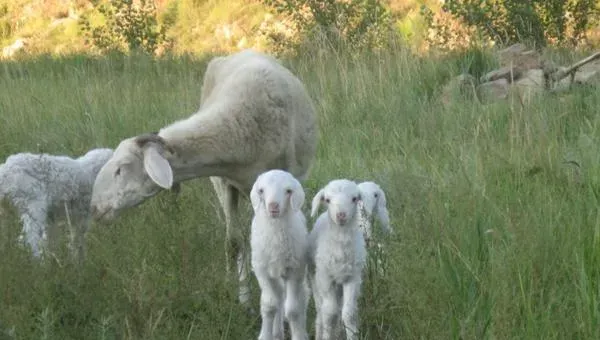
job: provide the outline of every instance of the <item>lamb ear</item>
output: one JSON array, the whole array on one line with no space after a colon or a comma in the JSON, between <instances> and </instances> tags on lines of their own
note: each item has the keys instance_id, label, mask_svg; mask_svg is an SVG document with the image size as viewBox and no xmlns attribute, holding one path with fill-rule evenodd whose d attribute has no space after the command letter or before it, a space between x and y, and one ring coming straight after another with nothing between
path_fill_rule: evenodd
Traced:
<instances>
[{"instance_id":1,"label":"lamb ear","mask_svg":"<svg viewBox=\"0 0 600 340\"><path fill-rule=\"evenodd\" d=\"M172 169L168 161L160 154L155 146L148 146L144 151L144 167L150 178L159 186L165 189L170 189L173 184L173 176Z\"/></svg>"},{"instance_id":2,"label":"lamb ear","mask_svg":"<svg viewBox=\"0 0 600 340\"><path fill-rule=\"evenodd\" d=\"M386 206L386 198L384 193L381 189L379 192L379 196L377 200L377 216L381 224L382 229L387 233L391 233L392 231L390 225L389 217L389 213Z\"/></svg>"},{"instance_id":3,"label":"lamb ear","mask_svg":"<svg viewBox=\"0 0 600 340\"><path fill-rule=\"evenodd\" d=\"M324 194L324 190L322 188L314 197L312 201L311 213L311 217L315 217L318 211L318 209L319 207Z\"/></svg>"},{"instance_id":4,"label":"lamb ear","mask_svg":"<svg viewBox=\"0 0 600 340\"><path fill-rule=\"evenodd\" d=\"M305 193L302 187L298 186L293 192L291 197L290 198L290 204L294 212L295 211L300 211L304 203L305 199Z\"/></svg>"},{"instance_id":5,"label":"lamb ear","mask_svg":"<svg viewBox=\"0 0 600 340\"><path fill-rule=\"evenodd\" d=\"M258 192L256 184L254 184L252 189L250 193L250 198L253 209L256 213L258 209L259 209L261 200L259 195Z\"/></svg>"}]
</instances>

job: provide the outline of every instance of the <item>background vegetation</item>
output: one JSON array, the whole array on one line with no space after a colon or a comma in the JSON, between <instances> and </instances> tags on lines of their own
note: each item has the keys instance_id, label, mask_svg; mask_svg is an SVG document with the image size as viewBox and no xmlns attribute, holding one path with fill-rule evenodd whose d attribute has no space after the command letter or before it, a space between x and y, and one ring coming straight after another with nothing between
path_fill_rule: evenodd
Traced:
<instances>
[{"instance_id":1,"label":"background vegetation","mask_svg":"<svg viewBox=\"0 0 600 340\"><path fill-rule=\"evenodd\" d=\"M190 53L225 52L250 47L282 54L308 41L326 37L331 45L333 37L340 43L369 48L379 47L386 44L390 34L398 36L414 51L423 52L435 48L453 49L513 43L519 41L542 47L549 45L559 45L569 47L593 47L598 40L598 0L538 1L495 0L491 1L469 0L449 0L444 2L433 0L166 0L0 0L0 46L8 46L21 38L26 46L20 51L32 54L104 53L108 50L128 51L130 47L161 55Z\"/></svg>"},{"instance_id":2,"label":"background vegetation","mask_svg":"<svg viewBox=\"0 0 600 340\"><path fill-rule=\"evenodd\" d=\"M138 8L123 0L95 4L84 1L0 1L0 30L4 46L21 36L29 41L23 53L0 63L0 159L24 151L76 155L98 146L114 146L123 138L156 129L197 110L204 68L211 55L254 45L284 55L283 62L305 82L318 108L321 137L316 163L309 179L304 183L308 198L333 177L379 181L386 189L395 236L382 240L386 247L386 275L366 272L360 309L362 339L592 339L600 337L599 281L600 275L600 119L596 113L600 96L595 89L579 88L565 94L540 95L526 108L514 99L485 106L458 97L442 104L440 93L447 80L463 71L479 76L498 64L487 47L504 42L465 14L480 2L448 1L448 12L441 11L438 3L405 2L343 1L158 1ZM80 271L67 262L63 247L55 258L39 264L14 242L20 227L17 218L2 219L0 238L0 339L254 339L259 331L260 316L247 314L237 304L235 284L224 277L224 224L208 179L186 182L177 198L167 191L127 213L114 225L94 225L88 237L88 260ZM594 7L579 21L580 33L565 27L557 41L552 18L535 6L531 9L542 23L533 31L518 28L516 35L538 45L569 47L568 52L550 49L545 52L563 64L581 56L575 48L593 47L595 15ZM418 54L436 48L453 50L446 54ZM127 20L117 20L110 13L126 13ZM511 15L502 11L495 28ZM253 303L258 307L258 292L254 284ZM510 11L508 0L495 5ZM312 328L314 311L311 306L309 324Z\"/></svg>"}]
</instances>

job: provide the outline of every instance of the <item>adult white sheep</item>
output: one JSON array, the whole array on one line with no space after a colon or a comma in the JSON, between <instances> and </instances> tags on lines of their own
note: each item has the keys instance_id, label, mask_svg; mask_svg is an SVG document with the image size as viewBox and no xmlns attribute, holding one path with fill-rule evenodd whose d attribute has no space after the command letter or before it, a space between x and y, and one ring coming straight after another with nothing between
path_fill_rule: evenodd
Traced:
<instances>
[{"instance_id":1,"label":"adult white sheep","mask_svg":"<svg viewBox=\"0 0 600 340\"><path fill-rule=\"evenodd\" d=\"M288 172L280 170L271 170L260 175L254 184L250 195L254 213L251 230L251 261L253 270L261 289L261 309L262 323L259 340L284 339L283 315L289 321L292 340L307 340L306 321L307 294L306 290L307 234L306 219L301 211L305 198L305 194L300 182Z\"/></svg>"},{"instance_id":2,"label":"adult white sheep","mask_svg":"<svg viewBox=\"0 0 600 340\"><path fill-rule=\"evenodd\" d=\"M54 243L57 224L66 220L70 228L70 240L69 244L73 258L79 263L83 260L85 251L85 234L88 229L91 219L90 204L95 177L102 167L113 154L113 149L100 148L89 151L81 157L74 159L67 156L43 154L21 153L9 156L4 163L0 165L0 201L5 200L17 210L23 224L22 237L26 243L30 246L34 256L39 258L46 252L49 243Z\"/></svg>"},{"instance_id":3,"label":"adult white sheep","mask_svg":"<svg viewBox=\"0 0 600 340\"><path fill-rule=\"evenodd\" d=\"M173 184L199 177L210 177L224 212L226 228L226 241L227 273L231 272L237 260L240 302L245 303L249 299L247 232L243 227L251 224L239 220L238 202L241 195L247 198L254 182L259 174L271 169L284 169L301 181L307 177L316 152L318 131L314 105L301 81L272 57L250 50L246 50L224 57L218 57L210 61L205 72L199 111L187 118L163 127L157 134L147 134L124 139L118 146L112 159L103 167L96 180L92 202L95 218L107 221L115 218L120 211L138 204L162 190L170 188Z\"/></svg>"},{"instance_id":4,"label":"adult white sheep","mask_svg":"<svg viewBox=\"0 0 600 340\"><path fill-rule=\"evenodd\" d=\"M358 338L358 298L360 294L362 281L362 273L366 263L366 251L365 242L362 232L359 228L359 213L357 205L361 198L361 193L358 186L355 182L345 179L337 179L331 181L315 195L312 201L311 215L316 217L320 204L327 205L327 211L321 214L316 221L308 237L309 252L308 274L316 307L316 340L339 339L340 323L345 327L347 340L354 340Z\"/></svg>"}]
</instances>

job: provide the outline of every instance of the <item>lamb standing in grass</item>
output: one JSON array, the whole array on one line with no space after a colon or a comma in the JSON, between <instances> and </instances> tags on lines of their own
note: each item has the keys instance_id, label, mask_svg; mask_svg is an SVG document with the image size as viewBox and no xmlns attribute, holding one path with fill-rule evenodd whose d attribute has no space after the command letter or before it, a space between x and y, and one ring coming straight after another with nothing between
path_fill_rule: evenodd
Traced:
<instances>
[{"instance_id":1,"label":"lamb standing in grass","mask_svg":"<svg viewBox=\"0 0 600 340\"><path fill-rule=\"evenodd\" d=\"M379 242L371 242L374 221L376 216L380 223L381 229L387 234L391 234L393 231L390 226L389 215L387 208L386 196L382 188L374 182L370 181L366 181L358 184L362 199L359 203L360 220L359 224L365 238L366 245L370 252L374 251L377 259L377 266L383 275L383 264L380 256L384 254L383 245Z\"/></svg>"},{"instance_id":2,"label":"lamb standing in grass","mask_svg":"<svg viewBox=\"0 0 600 340\"><path fill-rule=\"evenodd\" d=\"M91 206L97 220L112 221L121 211L141 203L164 189L169 189L176 183L201 177L210 177L224 212L226 231L226 266L228 274L237 263L240 302L247 303L249 296L248 276L249 258L247 222L240 221L238 207L239 197L247 197L258 175L270 169L284 169L301 181L307 177L315 156L318 139L318 131L314 106L303 84L297 77L271 57L250 49L224 57L217 57L210 61L205 74L199 111L187 118L173 123L163 128L156 134L147 134L124 139L118 146L113 157L101 170L95 182Z\"/></svg>"},{"instance_id":3,"label":"lamb standing in grass","mask_svg":"<svg viewBox=\"0 0 600 340\"><path fill-rule=\"evenodd\" d=\"M8 157L4 164L0 164L0 201L5 200L15 208L20 215L23 226L22 235L25 241L30 247L35 257L41 257L47 248L49 242L54 242L53 235L57 227L56 223L66 219L70 229L70 243L71 253L77 262L81 262L85 254L85 235L91 219L90 203L94 181L97 174L113 153L112 149L103 148L91 150L84 155L76 159L65 156L60 156L44 154L20 153Z\"/></svg>"},{"instance_id":4,"label":"lamb standing in grass","mask_svg":"<svg viewBox=\"0 0 600 340\"><path fill-rule=\"evenodd\" d=\"M345 179L337 179L331 181L313 197L311 215L316 217L320 204L327 205L327 211L320 215L308 237L309 253L309 279L311 283L316 309L316 340L338 339L340 323L345 327L347 340L354 340L358 338L358 315L357 306L362 284L362 272L366 262L366 253L365 242L362 232L359 227L359 213L357 205L361 198L361 194L358 186L355 182Z\"/></svg>"},{"instance_id":5,"label":"lamb standing in grass","mask_svg":"<svg viewBox=\"0 0 600 340\"><path fill-rule=\"evenodd\" d=\"M305 198L305 194L300 182L289 173L281 170L272 170L259 175L252 189L250 196L255 215L252 222L251 233L251 259L252 267L261 289L261 307L262 325L258 340L283 340L284 332L283 316L285 310L285 316L290 326L292 340L307 340L306 319L307 296L305 290L306 285L307 233L306 220L301 210Z\"/></svg>"}]
</instances>

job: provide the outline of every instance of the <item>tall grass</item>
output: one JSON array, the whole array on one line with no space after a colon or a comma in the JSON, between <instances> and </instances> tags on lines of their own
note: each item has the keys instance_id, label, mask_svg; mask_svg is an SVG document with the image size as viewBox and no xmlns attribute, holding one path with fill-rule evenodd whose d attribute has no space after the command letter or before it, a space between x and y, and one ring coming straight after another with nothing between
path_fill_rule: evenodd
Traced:
<instances>
[{"instance_id":1,"label":"tall grass","mask_svg":"<svg viewBox=\"0 0 600 340\"><path fill-rule=\"evenodd\" d=\"M448 105L438 100L442 85L454 74L467 70L480 73L495 62L484 53L473 53L446 60L418 58L399 48L381 54L367 53L356 56L333 50L310 51L285 63L305 82L318 107L321 136L316 163L305 185L308 198L333 177L377 181L385 188L395 234L385 240L387 274L365 273L360 312L362 339L591 339L600 337L599 283L600 273L600 212L598 208L600 189L600 120L596 112L600 99L596 91L580 89L567 96L544 95L525 106L515 99L486 106L457 98ZM258 333L260 316L247 314L237 304L235 284L224 277L224 223L208 179L186 182L179 197L165 192L126 213L114 225L95 225L88 235L88 259L80 272L65 260L64 250L48 262L38 263L14 243L19 229L18 220L3 225L0 247L0 339L254 339ZM58 60L46 58L0 65L0 157L25 151L78 155L95 146L115 146L123 138L156 129L197 109L206 59L181 58L166 60L114 56L97 60L79 57ZM258 291L254 284L253 303L258 306ZM313 323L311 306L309 326Z\"/></svg>"}]
</instances>

